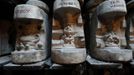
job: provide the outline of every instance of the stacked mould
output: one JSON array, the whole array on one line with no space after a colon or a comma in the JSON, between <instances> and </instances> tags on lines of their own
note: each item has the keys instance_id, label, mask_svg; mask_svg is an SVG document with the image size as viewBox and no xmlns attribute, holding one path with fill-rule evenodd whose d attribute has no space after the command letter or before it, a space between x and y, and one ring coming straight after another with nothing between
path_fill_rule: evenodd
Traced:
<instances>
[{"instance_id":1,"label":"stacked mould","mask_svg":"<svg viewBox=\"0 0 134 75\"><path fill-rule=\"evenodd\" d=\"M16 40L15 51L12 52L12 59L13 63L23 64L36 62L41 61L47 58L48 52L48 44L49 40L47 40L48 38L48 34L49 32L47 30L49 26L48 25L48 15L47 17L48 8L46 4L39 0L30 0L25 4L21 4L16 6L14 12L14 16L15 22L17 33Z\"/></svg>"},{"instance_id":2,"label":"stacked mould","mask_svg":"<svg viewBox=\"0 0 134 75\"><path fill-rule=\"evenodd\" d=\"M53 33L52 40L52 52L51 50L52 59L55 63L62 64L76 64L84 62L86 58L85 40L84 37L83 24L81 15L80 6L79 2L76 0L56 0L54 3L54 13L53 24L52 35Z\"/></svg>"},{"instance_id":3,"label":"stacked mould","mask_svg":"<svg viewBox=\"0 0 134 75\"><path fill-rule=\"evenodd\" d=\"M90 42L89 52L91 56L97 59L106 61L117 62L124 62L131 61L132 59L132 51L127 49L125 49L123 48L126 42L125 41L125 37L123 32L124 32L122 28L123 28L124 20L126 18L124 18L127 12L126 7L125 1L123 0L106 0L101 3L94 9L94 13L89 16L91 16L91 20L90 25L91 25L89 29L90 29L90 33L89 35L90 37L91 35L89 43Z\"/></svg>"}]
</instances>

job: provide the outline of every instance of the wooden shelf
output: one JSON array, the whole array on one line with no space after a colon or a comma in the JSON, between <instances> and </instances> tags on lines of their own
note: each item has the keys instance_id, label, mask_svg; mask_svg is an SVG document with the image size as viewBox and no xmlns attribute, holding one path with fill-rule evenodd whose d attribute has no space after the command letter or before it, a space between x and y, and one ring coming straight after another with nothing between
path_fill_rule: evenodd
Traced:
<instances>
[{"instance_id":1,"label":"wooden shelf","mask_svg":"<svg viewBox=\"0 0 134 75\"><path fill-rule=\"evenodd\" d=\"M9 55L5 56L0 57L0 68L3 68L3 66L11 61L11 59Z\"/></svg>"},{"instance_id":2,"label":"wooden shelf","mask_svg":"<svg viewBox=\"0 0 134 75\"><path fill-rule=\"evenodd\" d=\"M123 67L122 63L116 63L106 62L94 59L95 58L90 58L92 57L88 55L86 60L89 64L90 65L95 68L122 68Z\"/></svg>"},{"instance_id":3,"label":"wooden shelf","mask_svg":"<svg viewBox=\"0 0 134 75\"><path fill-rule=\"evenodd\" d=\"M75 67L81 64L67 65L61 65L54 63L52 63L51 58L49 58L43 61L35 63L29 64L19 65L21 64L15 64L11 62L11 59L9 55L8 56L4 56L0 57L0 68L3 68L3 70L43 70L41 69L48 70L71 70L75 68L77 68ZM95 58L91 58L88 54L86 61L86 63L87 61L86 66L92 67L90 68L103 69L107 68L112 69L112 68L121 69L123 68L123 63L116 63L106 62L94 59ZM133 67L131 68L134 68L134 60L131 62L127 64L129 64Z\"/></svg>"},{"instance_id":4,"label":"wooden shelf","mask_svg":"<svg viewBox=\"0 0 134 75\"><path fill-rule=\"evenodd\" d=\"M29 64L19 65L21 64L15 64L11 62L10 62L7 64L3 66L4 70L40 70L44 68L45 67L50 67L51 66L51 62L50 58L49 58L45 60L40 62Z\"/></svg>"}]
</instances>

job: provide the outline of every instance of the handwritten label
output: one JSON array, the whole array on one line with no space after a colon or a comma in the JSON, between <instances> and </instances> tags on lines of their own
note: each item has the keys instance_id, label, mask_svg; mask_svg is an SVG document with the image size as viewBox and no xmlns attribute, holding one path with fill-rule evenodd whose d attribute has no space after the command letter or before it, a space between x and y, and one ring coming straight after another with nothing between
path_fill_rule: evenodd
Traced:
<instances>
[{"instance_id":1,"label":"handwritten label","mask_svg":"<svg viewBox=\"0 0 134 75\"><path fill-rule=\"evenodd\" d=\"M125 4L124 3L117 0L116 1L112 1L110 2L111 4L110 8L111 7L125 7Z\"/></svg>"},{"instance_id":2,"label":"handwritten label","mask_svg":"<svg viewBox=\"0 0 134 75\"><path fill-rule=\"evenodd\" d=\"M78 5L74 2L64 2L60 3L61 6L66 5L73 5L77 6Z\"/></svg>"},{"instance_id":3,"label":"handwritten label","mask_svg":"<svg viewBox=\"0 0 134 75\"><path fill-rule=\"evenodd\" d=\"M16 10L15 13L27 13L31 11L32 10L25 9L23 10Z\"/></svg>"}]
</instances>

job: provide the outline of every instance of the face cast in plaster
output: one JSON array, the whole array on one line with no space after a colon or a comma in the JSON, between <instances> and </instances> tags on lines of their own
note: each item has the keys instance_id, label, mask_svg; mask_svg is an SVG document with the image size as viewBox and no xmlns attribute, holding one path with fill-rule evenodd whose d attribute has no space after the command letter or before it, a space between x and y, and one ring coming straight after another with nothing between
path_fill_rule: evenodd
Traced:
<instances>
[{"instance_id":1,"label":"face cast in plaster","mask_svg":"<svg viewBox=\"0 0 134 75\"><path fill-rule=\"evenodd\" d=\"M17 24L16 29L17 27L17 38L16 43L17 41L16 46L16 50L20 50L18 51L23 50L36 50L45 49L43 47L43 43L40 38L41 34L40 35L41 29L41 22L39 21L18 21Z\"/></svg>"}]
</instances>

